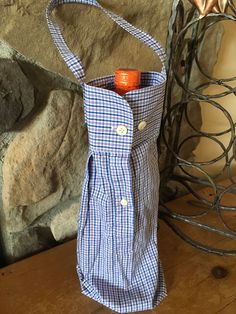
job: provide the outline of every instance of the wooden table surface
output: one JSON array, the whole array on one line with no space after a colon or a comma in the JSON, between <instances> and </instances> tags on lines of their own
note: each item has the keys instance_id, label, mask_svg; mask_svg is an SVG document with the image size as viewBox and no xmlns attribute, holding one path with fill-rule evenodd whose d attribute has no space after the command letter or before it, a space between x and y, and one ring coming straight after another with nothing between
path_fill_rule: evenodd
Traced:
<instances>
[{"instance_id":1,"label":"wooden table surface","mask_svg":"<svg viewBox=\"0 0 236 314\"><path fill-rule=\"evenodd\" d=\"M80 293L80 287L75 268L76 262L76 242L74 240L1 269L0 270L0 314L97 314L116 313ZM168 291L168 296L155 310L137 313L175 314L236 314L236 257L222 257L206 253L194 248L176 236L164 222L160 220L159 239L159 251L165 273ZM222 247L235 248L235 242L220 238L214 237L207 233L196 228L184 227L187 232L198 239ZM222 266L228 271L228 275L221 279L217 279L212 275L211 271L214 266ZM190 209L186 205L186 199L192 197L189 196L176 200L170 204L173 208ZM236 206L236 199L230 195L227 199L228 204L233 202ZM216 220L215 215L207 219L212 223ZM231 221L236 221L236 216L231 214ZM210 195L210 191L207 189L203 192Z\"/></svg>"}]
</instances>

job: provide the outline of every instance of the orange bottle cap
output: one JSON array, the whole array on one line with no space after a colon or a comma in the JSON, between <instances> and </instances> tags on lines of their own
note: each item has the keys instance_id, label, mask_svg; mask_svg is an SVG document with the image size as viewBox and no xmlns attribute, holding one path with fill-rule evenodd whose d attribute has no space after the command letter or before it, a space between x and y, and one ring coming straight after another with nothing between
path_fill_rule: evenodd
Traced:
<instances>
[{"instance_id":1,"label":"orange bottle cap","mask_svg":"<svg viewBox=\"0 0 236 314\"><path fill-rule=\"evenodd\" d=\"M129 88L134 88L134 89L139 87L141 82L141 72L137 70L133 69L119 69L115 71L115 82L116 88L127 89L125 88L131 89Z\"/></svg>"}]
</instances>

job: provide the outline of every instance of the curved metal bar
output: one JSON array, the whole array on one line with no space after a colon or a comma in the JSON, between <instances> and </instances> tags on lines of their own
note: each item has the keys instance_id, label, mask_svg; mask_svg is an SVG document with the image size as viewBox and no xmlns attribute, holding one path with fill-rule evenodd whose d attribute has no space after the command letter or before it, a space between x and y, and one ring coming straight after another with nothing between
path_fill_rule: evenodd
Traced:
<instances>
[{"instance_id":1,"label":"curved metal bar","mask_svg":"<svg viewBox=\"0 0 236 314\"><path fill-rule=\"evenodd\" d=\"M236 229L229 222L236 218L235 214L236 208L236 178L232 170L234 163L236 166L236 121L227 109L217 101L229 95L236 96L236 86L231 86L232 82L236 81L236 77L220 79L208 74L201 63L200 52L207 39L208 31L222 21L226 20L236 22L236 8L234 2L229 0L227 12L218 14L210 13L207 17L200 19L195 6L187 9L183 0L174 0L168 28L167 52L168 58L167 64L168 76L165 100L165 105L158 145L160 150L166 152L166 161L165 168L160 171L161 178L160 185L160 206L159 215L176 234L193 246L209 253L228 256L236 256ZM202 130L193 124L187 107L193 104L200 107L200 103L211 105L220 112L228 124L222 131L213 131ZM197 161L195 157L188 158L180 156L184 145L195 139L206 138L219 146L222 152L210 160L202 161ZM176 225L175 221L180 221L192 228L198 228L200 233L206 231L231 240L235 246L235 250L214 247L194 240ZM183 195L183 189L179 189L180 185L193 197L186 199L185 209L182 214L172 208L166 201ZM222 167L211 175L203 168L210 165L214 166L217 162L222 162ZM224 89L216 94L206 94L203 90L212 85L218 86ZM202 78L202 82L192 83L192 70L198 71ZM227 194L235 198L235 203L224 202ZM216 225L209 224L209 215L218 221ZM227 179L228 184L222 184L217 181L223 177ZM209 188L209 194L200 192L201 188ZM226 143L223 142L221 137L227 135L229 138ZM183 129L189 128L189 134L183 133ZM186 210L191 205L191 211ZM233 219L228 220L229 216Z\"/></svg>"},{"instance_id":2,"label":"curved metal bar","mask_svg":"<svg viewBox=\"0 0 236 314\"><path fill-rule=\"evenodd\" d=\"M217 233L218 235L225 236L234 240L236 240L236 235L234 232L233 234L230 232L224 232L226 231L207 224L204 224L193 219L190 219L193 217L187 217L183 215L177 214L173 212L171 214L168 210L167 212L163 211L162 210L162 215L166 215L165 216L170 218L173 219L193 225L204 230Z\"/></svg>"},{"instance_id":3,"label":"curved metal bar","mask_svg":"<svg viewBox=\"0 0 236 314\"><path fill-rule=\"evenodd\" d=\"M180 59L181 61L181 55L183 51L183 49L179 49L176 53L176 54L173 59L173 65L172 69L174 77L179 86L188 94L190 95L194 95L203 100L205 99L212 98L211 95L203 95L196 90L197 89L192 89L187 85L184 84L176 71L177 71L179 62ZM176 40L175 47L180 47L178 48L184 47L183 42L184 42L184 38L186 34L189 30L189 28L202 21L197 17L191 21L182 29L178 35ZM236 17L230 15L222 14L218 14L212 13L207 16L216 18L217 21L224 20L231 20L235 22L236 21ZM215 80L211 78L211 80L216 82L220 80L219 79L215 79ZM218 95L215 95L216 98L218 98Z\"/></svg>"},{"instance_id":4,"label":"curved metal bar","mask_svg":"<svg viewBox=\"0 0 236 314\"><path fill-rule=\"evenodd\" d=\"M161 220L162 218L168 226L182 239L194 247L206 252L222 256L236 256L236 250L226 250L218 248L210 247L212 246L205 245L198 241L194 240L185 233L178 227L173 223L172 224L171 220L164 215L163 216L163 211L160 216ZM210 226L209 229L211 229ZM225 233L224 236L226 236Z\"/></svg>"},{"instance_id":5,"label":"curved metal bar","mask_svg":"<svg viewBox=\"0 0 236 314\"><path fill-rule=\"evenodd\" d=\"M187 105L192 103L191 102L191 100L185 107L185 117L187 121L189 126L198 134L205 136L211 135L212 136L221 136L226 134L232 131L232 127L224 131L218 132L206 132L198 129L194 127L190 120L187 110ZM221 108L219 108L224 114L226 116L224 112L226 110L223 107ZM233 123L234 127L236 126L235 123Z\"/></svg>"}]
</instances>

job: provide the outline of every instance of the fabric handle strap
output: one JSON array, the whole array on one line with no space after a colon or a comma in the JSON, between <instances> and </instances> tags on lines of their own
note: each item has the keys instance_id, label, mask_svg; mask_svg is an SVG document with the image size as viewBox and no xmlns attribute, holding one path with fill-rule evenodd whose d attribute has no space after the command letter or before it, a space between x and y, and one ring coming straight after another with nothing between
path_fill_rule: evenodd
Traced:
<instances>
[{"instance_id":1,"label":"fabric handle strap","mask_svg":"<svg viewBox=\"0 0 236 314\"><path fill-rule=\"evenodd\" d=\"M101 6L96 0L51 0L48 5L46 12L46 16L49 30L54 41L62 57L70 69L81 84L83 83L85 76L85 72L82 64L80 59L72 53L68 47L60 29L56 22L52 19L51 14L54 9L58 6L63 4L74 3L91 5L96 7L102 10L106 14L115 22L125 30L138 39L143 42L148 46L153 49L160 59L162 64L162 68L161 72L166 75L166 71L165 64L166 57L165 52L161 45L157 42L148 34L138 29L122 18Z\"/></svg>"}]
</instances>

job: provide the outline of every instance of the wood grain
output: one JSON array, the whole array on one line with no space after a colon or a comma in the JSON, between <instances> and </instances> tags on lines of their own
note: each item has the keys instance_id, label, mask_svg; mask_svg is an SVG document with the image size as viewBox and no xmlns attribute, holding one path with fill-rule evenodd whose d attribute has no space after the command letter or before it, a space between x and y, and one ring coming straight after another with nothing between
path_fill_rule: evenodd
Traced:
<instances>
[{"instance_id":1,"label":"wood grain","mask_svg":"<svg viewBox=\"0 0 236 314\"><path fill-rule=\"evenodd\" d=\"M76 260L76 239L4 268L0 269L0 314L98 314L115 313L80 293L79 281L75 270ZM171 230L164 222L160 221L159 238L159 251L165 274L168 291L168 296L155 310L137 313L174 314L236 314L236 257L222 257L206 253L196 249L184 242L176 235ZM206 240L210 243L222 247L235 247L235 243L223 238L213 236L190 226L183 226L188 234L202 241ZM170 203L173 208L187 211L189 207L186 201L192 197L187 196ZM215 279L211 272L212 268L219 265L227 269L228 275L222 279ZM227 201L236 205L236 196L228 195ZM208 218L208 223L214 223L215 216L211 214ZM205 190L204 194L210 193L209 190Z\"/></svg>"}]
</instances>

